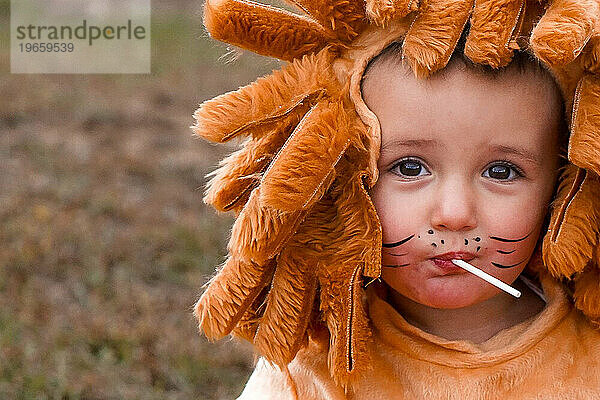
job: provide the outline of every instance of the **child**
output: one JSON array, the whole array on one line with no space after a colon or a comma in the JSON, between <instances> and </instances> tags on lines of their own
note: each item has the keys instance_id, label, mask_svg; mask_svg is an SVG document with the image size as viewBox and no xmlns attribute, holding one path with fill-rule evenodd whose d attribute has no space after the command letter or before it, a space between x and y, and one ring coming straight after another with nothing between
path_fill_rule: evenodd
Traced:
<instances>
[{"instance_id":1,"label":"child","mask_svg":"<svg viewBox=\"0 0 600 400\"><path fill-rule=\"evenodd\" d=\"M411 324L447 339L467 339L477 343L484 342L499 331L517 324L535 315L544 308L544 301L521 281L515 283L524 295L516 299L461 268L432 256L450 253L447 257L464 259L505 282L514 282L524 269L535 249L546 215L557 177L558 167L559 140L567 136L564 130L561 95L550 74L520 53L506 69L495 75L491 72L479 71L462 57L461 42L446 68L427 80L416 80L392 58L399 56L400 46L394 42L367 68L363 82L363 99L377 116L382 128L382 145L378 165L380 177L370 192L383 230L383 262L382 279L391 290L390 302Z\"/></svg>"},{"instance_id":2,"label":"child","mask_svg":"<svg viewBox=\"0 0 600 400\"><path fill-rule=\"evenodd\" d=\"M359 399L366 398L600 398L600 378L594 372L600 335L591 325L599 315L597 261L598 213L597 142L593 102L598 92L595 78L583 77L577 55L594 53L582 49L553 73L568 104L574 102L569 158L587 169L566 165L556 192L559 148L566 138L560 93L547 71L526 60L522 54L502 72L482 71L471 65L456 42L471 8L468 2L446 3L459 21L446 21L454 34L429 40L440 51L428 53L419 34L435 35L444 29L429 29L440 17L434 1L405 18L367 1L373 19L390 23L384 29L364 26L361 19L347 17L361 9L344 10L345 23L331 29L349 50L326 48L275 76L204 104L197 113L196 133L220 142L244 132L253 137L223 163L213 179L205 200L222 210L235 210L238 214L229 246L230 256L196 305L201 327L212 339L232 333L252 341L262 356L241 398ZM229 42L289 59L297 56L271 37L271 46L253 46L230 24L215 20L216 15L241 17L242 2L223 1L208 5L204 21L212 34ZM504 48L485 48L494 38L476 40L484 13L476 6L464 53L498 68L511 60ZM523 292L517 300L470 273L452 265L450 259L463 259ZM499 40L516 47L517 34L540 16L521 7L503 10L516 21ZM267 25L265 16L278 17L283 25L289 16L266 8L246 17L258 26ZM561 14L560 3L548 9L531 40L542 42L544 23ZM302 7L320 22L328 21L308 0ZM293 25L310 37L313 22L300 19ZM583 147L572 138L584 138L592 150L572 152ZM427 81L408 77L411 70L421 77L432 75ZM404 55L412 70L393 59ZM560 283L559 277L574 278L575 285ZM551 221L546 218L551 198L554 203ZM572 81L581 82L574 100Z\"/></svg>"}]
</instances>

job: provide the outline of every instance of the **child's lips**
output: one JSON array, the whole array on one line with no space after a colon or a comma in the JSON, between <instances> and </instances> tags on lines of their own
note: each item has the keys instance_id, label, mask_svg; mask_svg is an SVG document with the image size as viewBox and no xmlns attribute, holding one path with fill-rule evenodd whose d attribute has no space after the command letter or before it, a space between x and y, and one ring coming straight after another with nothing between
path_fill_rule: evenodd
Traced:
<instances>
[{"instance_id":1,"label":"child's lips","mask_svg":"<svg viewBox=\"0 0 600 400\"><path fill-rule=\"evenodd\" d=\"M443 254L437 255L431 258L434 265L443 270L444 274L458 273L462 273L467 272L462 268L452 263L451 260L456 259L460 259L465 261L469 261L476 257L474 254L466 252L449 252Z\"/></svg>"},{"instance_id":2,"label":"child's lips","mask_svg":"<svg viewBox=\"0 0 600 400\"><path fill-rule=\"evenodd\" d=\"M467 272L462 268L458 266L457 266L450 261L449 260L431 259L434 265L441 269L442 269L445 274Z\"/></svg>"},{"instance_id":3,"label":"child's lips","mask_svg":"<svg viewBox=\"0 0 600 400\"><path fill-rule=\"evenodd\" d=\"M458 252L448 252L443 254L437 255L432 257L432 259L437 259L442 260L449 261L453 259L460 259L465 261L469 261L476 257L473 253L461 251L456 251Z\"/></svg>"}]
</instances>

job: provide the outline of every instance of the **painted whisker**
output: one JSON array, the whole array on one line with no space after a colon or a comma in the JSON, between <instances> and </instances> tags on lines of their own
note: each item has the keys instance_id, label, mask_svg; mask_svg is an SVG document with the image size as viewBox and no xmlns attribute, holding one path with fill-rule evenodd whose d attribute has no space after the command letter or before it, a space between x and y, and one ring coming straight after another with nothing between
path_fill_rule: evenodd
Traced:
<instances>
[{"instance_id":1,"label":"painted whisker","mask_svg":"<svg viewBox=\"0 0 600 400\"><path fill-rule=\"evenodd\" d=\"M520 262L512 265L504 265L493 262L491 264L495 266L495 267L502 268L510 268L515 267L521 264L527 260L524 260Z\"/></svg>"},{"instance_id":2,"label":"painted whisker","mask_svg":"<svg viewBox=\"0 0 600 400\"><path fill-rule=\"evenodd\" d=\"M515 242L519 242L528 238L533 231L532 231L524 237L519 239L510 239L502 238L494 236L490 236L490 239L495 240L502 242L508 242L512 243Z\"/></svg>"},{"instance_id":3,"label":"painted whisker","mask_svg":"<svg viewBox=\"0 0 600 400\"><path fill-rule=\"evenodd\" d=\"M386 248L390 248L399 246L407 242L412 239L415 235L414 234L400 241L393 243L383 243L382 246Z\"/></svg>"},{"instance_id":4,"label":"painted whisker","mask_svg":"<svg viewBox=\"0 0 600 400\"><path fill-rule=\"evenodd\" d=\"M498 253L503 254L511 254L517 250L507 251L497 250Z\"/></svg>"},{"instance_id":5,"label":"painted whisker","mask_svg":"<svg viewBox=\"0 0 600 400\"><path fill-rule=\"evenodd\" d=\"M391 268L398 268L405 267L411 264L402 264L400 265L384 265L384 267Z\"/></svg>"}]
</instances>

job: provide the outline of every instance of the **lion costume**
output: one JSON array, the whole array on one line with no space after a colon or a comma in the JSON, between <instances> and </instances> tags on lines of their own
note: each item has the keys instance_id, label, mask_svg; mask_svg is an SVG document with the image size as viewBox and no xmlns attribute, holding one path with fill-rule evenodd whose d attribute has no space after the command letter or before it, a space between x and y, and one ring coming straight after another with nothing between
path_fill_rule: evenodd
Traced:
<instances>
[{"instance_id":1,"label":"lion costume","mask_svg":"<svg viewBox=\"0 0 600 400\"><path fill-rule=\"evenodd\" d=\"M365 293L366 284L380 276L382 239L380 222L368 192L378 179L377 162L381 143L379 122L361 98L360 83L367 64L393 41L403 39L403 57L418 78L426 78L446 65L466 25L469 30L464 52L473 62L499 68L509 64L515 50L527 51L544 63L558 83L565 101L570 128L568 164L561 175L541 253L543 260L528 263L527 270L542 282L550 303L525 336L505 336L495 344L512 348L500 358L509 361L541 342L544 346L536 350L538 367L503 379L498 371L487 371L488 387L479 382L465 395L483 399L493 393L509 393L525 381L522 374L546 374L546 383L558 385L554 392L560 395L560 378L539 368L567 368L565 358L545 359L538 352L552 353L557 344L549 337L569 337L597 356L600 352L600 334L593 329L600 324L600 4L599 0L289 0L299 14L244 0L206 0L203 21L212 38L288 62L283 68L242 88L204 102L195 113L194 133L215 143L246 136L241 148L222 160L208 184L204 201L220 211L232 211L237 215L228 245L229 256L208 284L195 309L201 330L212 340L232 334L250 341L263 359L285 372L281 382L272 367L271 386L285 383L298 398L386 397L364 388L394 384L373 378L374 366L391 381L440 378L422 387L434 398L453 389L440 376L452 376L451 370L432 372L429 366L409 364L409 360L430 360L435 365L471 369L482 366L468 356L481 357L481 349L449 347L464 353L464 359L429 347L408 334L395 337L394 346L405 347L405 364L428 373L398 377L398 366L382 363L382 353L373 347L382 324L403 324L377 297ZM592 392L600 398L600 379L579 379L582 389L575 394L587 399ZM498 359L486 354L485 365L500 365ZM587 373L597 370L588 357ZM438 358L447 356L457 361L449 364ZM521 324L510 332L523 334ZM564 349L577 354L582 347Z\"/></svg>"}]
</instances>

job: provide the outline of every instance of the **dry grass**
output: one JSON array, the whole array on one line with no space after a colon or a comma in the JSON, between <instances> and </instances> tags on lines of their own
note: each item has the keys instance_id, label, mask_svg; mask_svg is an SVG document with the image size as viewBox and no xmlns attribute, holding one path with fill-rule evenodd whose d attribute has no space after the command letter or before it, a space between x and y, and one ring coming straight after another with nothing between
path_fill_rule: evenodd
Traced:
<instances>
[{"instance_id":1,"label":"dry grass","mask_svg":"<svg viewBox=\"0 0 600 400\"><path fill-rule=\"evenodd\" d=\"M225 46L208 39L202 28L198 1L153 1L153 75L9 75L8 48L0 53L0 166L0 362L0 399L232 399L239 394L252 369L253 359L249 347L226 340L212 345L199 335L191 311L203 285L226 254L225 247L232 219L206 208L202 202L205 176L232 147L216 146L191 138L192 112L204 100L247 83L279 66L277 62L246 53L227 66L217 58L226 52ZM0 1L1 39L7 39L7 0Z\"/></svg>"}]
</instances>

